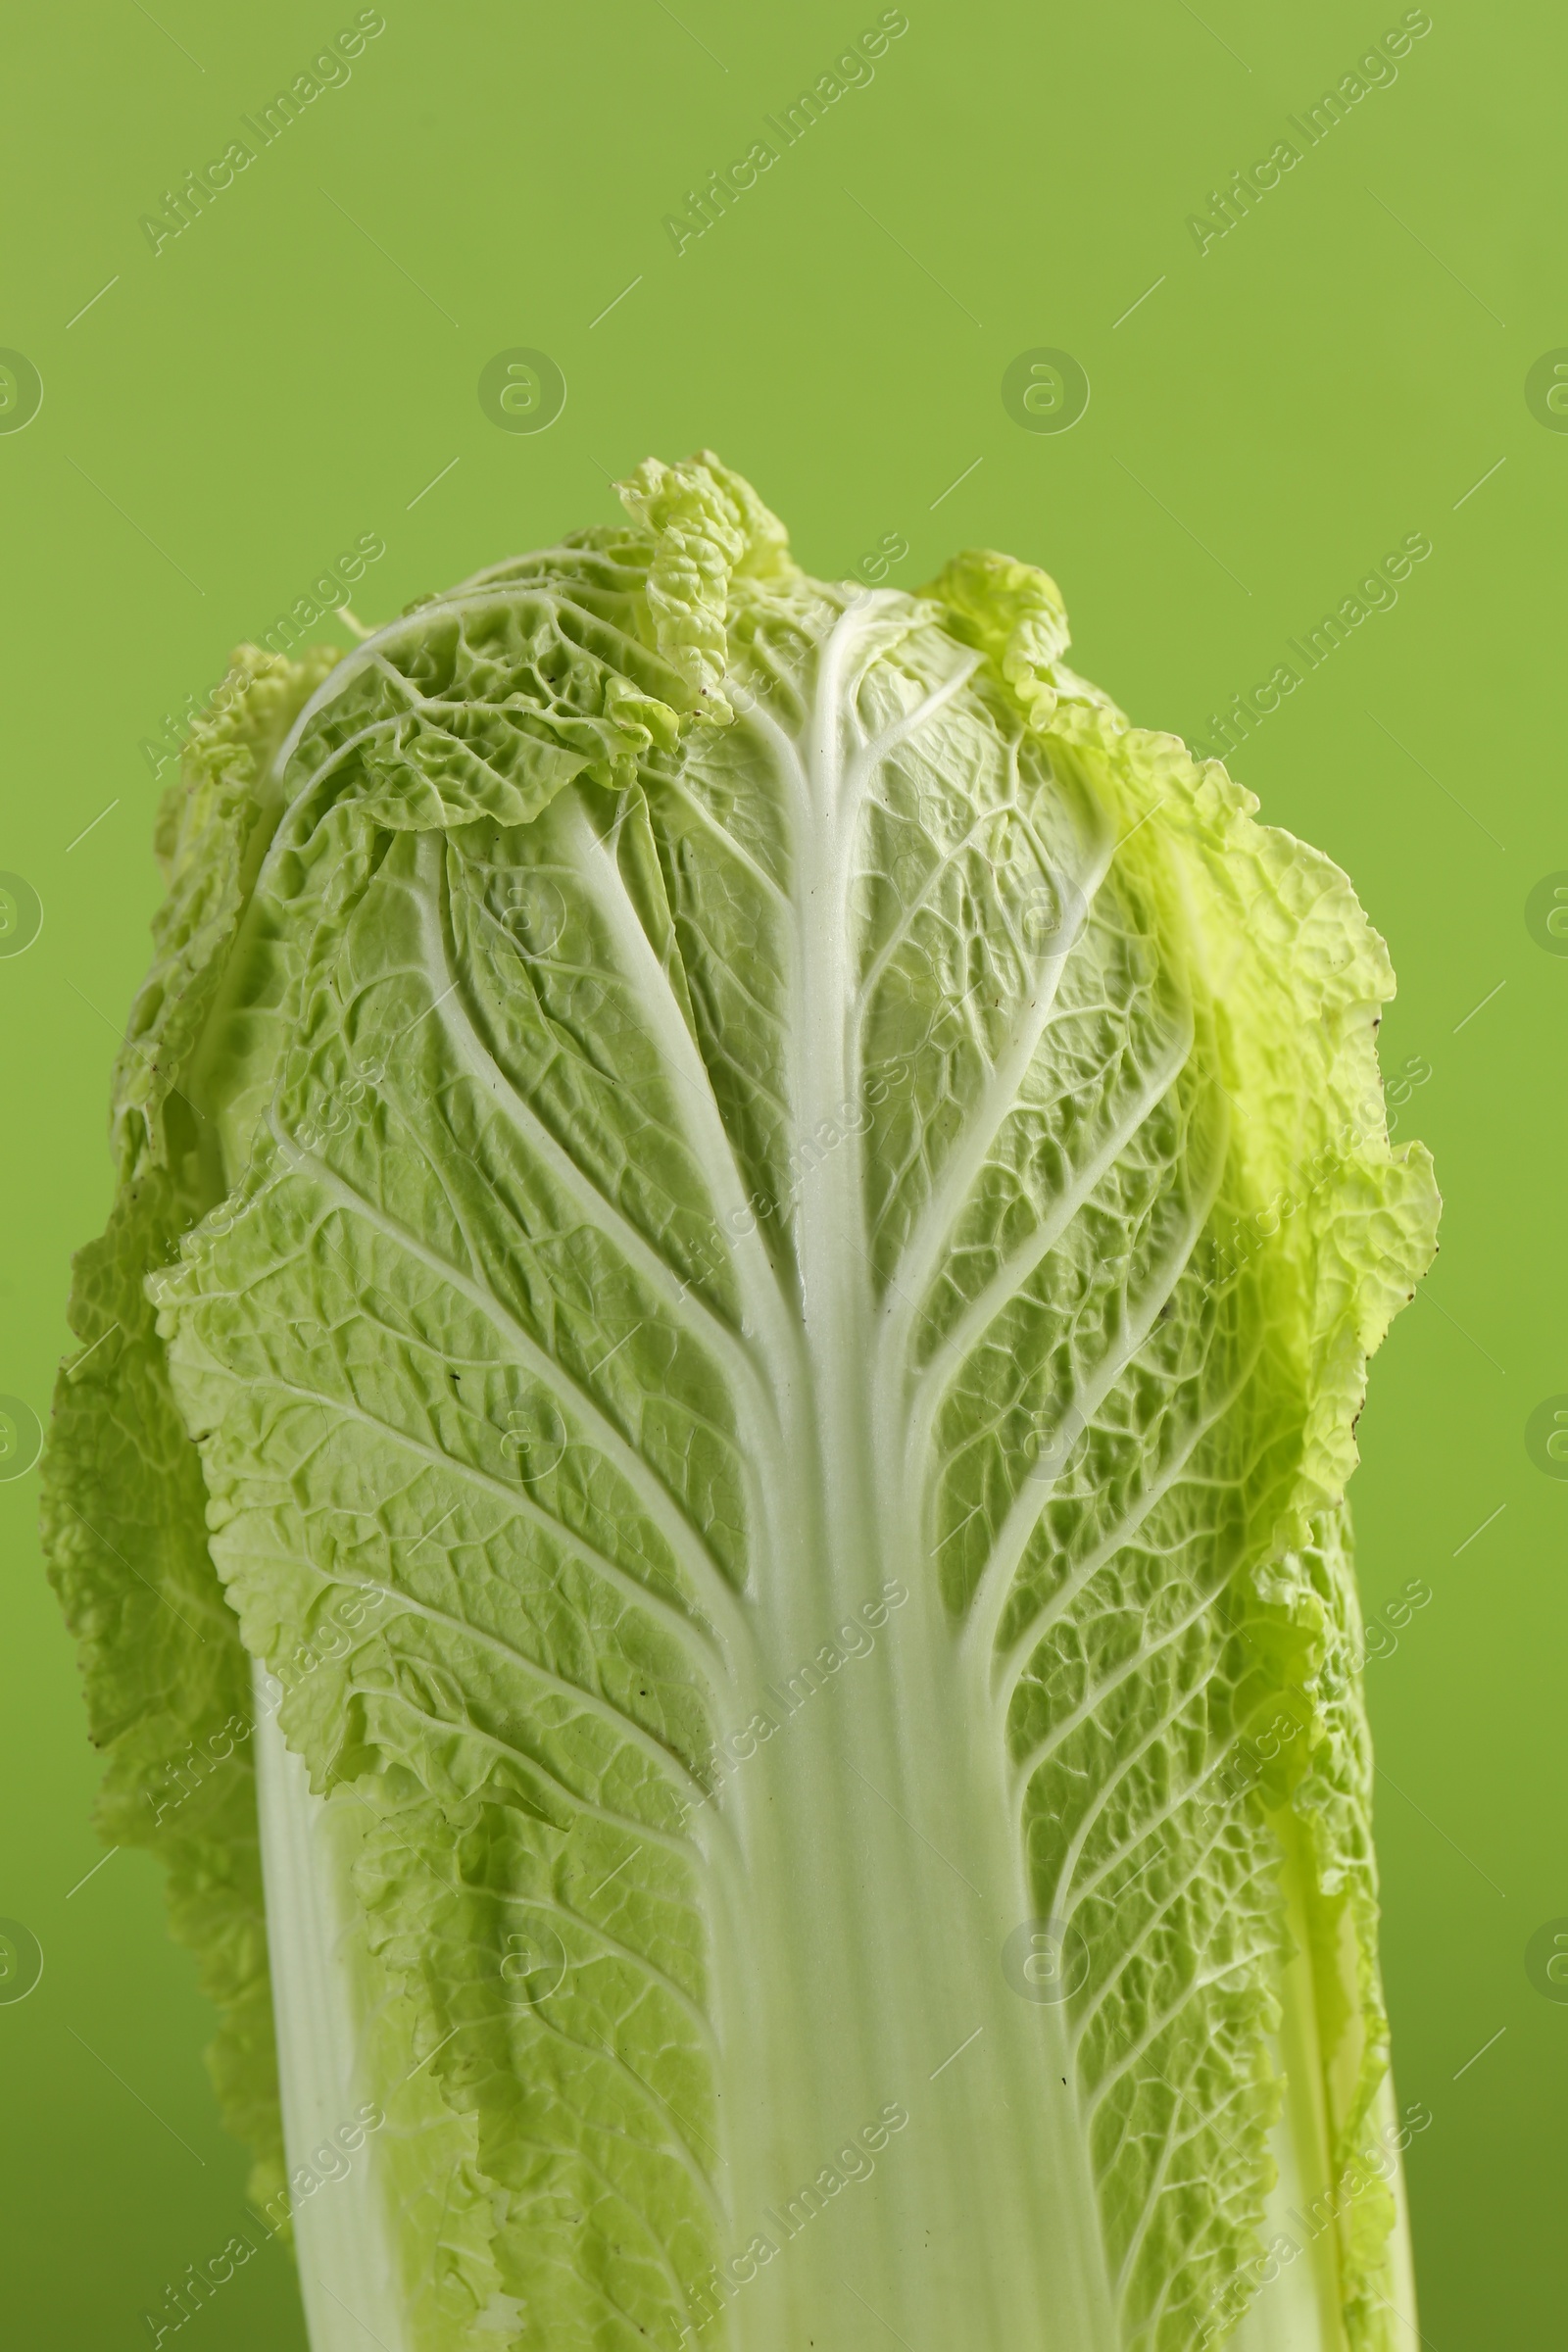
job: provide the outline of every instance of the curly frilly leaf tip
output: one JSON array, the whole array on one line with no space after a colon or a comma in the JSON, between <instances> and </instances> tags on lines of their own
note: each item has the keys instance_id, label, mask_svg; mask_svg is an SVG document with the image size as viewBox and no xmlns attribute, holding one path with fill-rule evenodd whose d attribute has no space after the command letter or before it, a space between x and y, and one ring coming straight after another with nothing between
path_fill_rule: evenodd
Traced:
<instances>
[{"instance_id":1,"label":"curly frilly leaf tip","mask_svg":"<svg viewBox=\"0 0 1568 2352\"><path fill-rule=\"evenodd\" d=\"M743 478L724 466L712 452L708 451L672 466L651 457L616 488L627 511L654 541L646 593L659 648L690 686L706 718L726 723L734 714L722 687L727 665L726 618L733 581L781 584L800 576L789 552L786 528Z\"/></svg>"}]
</instances>

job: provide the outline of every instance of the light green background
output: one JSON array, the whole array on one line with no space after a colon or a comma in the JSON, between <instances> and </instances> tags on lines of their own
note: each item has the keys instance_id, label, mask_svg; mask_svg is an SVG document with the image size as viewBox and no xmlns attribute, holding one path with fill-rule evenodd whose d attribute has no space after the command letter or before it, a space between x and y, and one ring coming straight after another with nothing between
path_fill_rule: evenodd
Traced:
<instances>
[{"instance_id":1,"label":"light green background","mask_svg":"<svg viewBox=\"0 0 1568 2352\"><path fill-rule=\"evenodd\" d=\"M1133 0L1074 11L1018 0L908 0L908 32L713 228L678 256L661 224L690 185L742 152L878 10L839 0L763 11L721 0L611 0L590 10L385 0L386 31L189 229L154 257L137 221L353 18L318 0L243 11L191 0L92 0L85 10L25 12L9 27L3 145L10 250L0 333L42 372L42 412L0 445L5 534L0 865L27 876L46 906L39 940L0 968L6 1125L1 1387L48 1409L72 1248L100 1228L110 1194L103 1119L110 1059L147 953L154 783L139 744L361 531L385 537L357 608L377 623L418 593L612 510L609 476L710 443L787 517L808 565L841 573L892 532L909 542L893 581L914 587L958 544L990 544L1046 564L1065 589L1081 665L1142 721L1196 736L1408 531L1428 533L1433 555L1262 727L1235 766L1278 821L1339 858L1393 947L1402 992L1384 1028L1385 1064L1431 1063L1400 1124L1432 1143L1447 1203L1440 1264L1377 1365L1355 1495L1369 1605L1420 1575L1435 1596L1370 1675L1398 2087L1434 2115L1410 2156L1424 2337L1435 2352L1556 2352L1562 2339L1568 2016L1526 1980L1528 1936L1568 1907L1562 1753L1565 1487L1539 1474L1522 1444L1529 1411L1568 1384L1561 1220L1567 966L1526 932L1526 895L1568 858L1560 707L1568 442L1526 409L1527 369L1568 337L1561 222L1562 12L1433 0L1431 32L1229 235L1200 255L1186 219L1354 64L1399 7ZM220 2131L198 2054L209 2031L188 1959L166 1941L154 1865L120 1853L91 1878L93 1783L71 1649L38 1567L35 1476L0 1486L5 1612L0 1907L42 1940L43 1982L0 2016L0 2332L17 2346L110 2352L150 2340L140 2315L232 2228L244 2160ZM287 2267L270 2251L181 2340L289 2352L303 2341ZM484 363L514 344L544 348L567 377L564 414L537 436L496 430L474 392ZM1006 364L1038 344L1070 350L1093 384L1088 414L1059 436L1020 430L999 397Z\"/></svg>"}]
</instances>

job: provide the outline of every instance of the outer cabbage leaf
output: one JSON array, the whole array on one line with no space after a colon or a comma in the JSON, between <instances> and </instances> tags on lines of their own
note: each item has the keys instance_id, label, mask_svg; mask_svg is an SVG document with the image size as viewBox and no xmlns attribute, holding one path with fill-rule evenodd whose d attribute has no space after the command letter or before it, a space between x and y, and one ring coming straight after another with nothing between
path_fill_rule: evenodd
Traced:
<instances>
[{"instance_id":1,"label":"outer cabbage leaf","mask_svg":"<svg viewBox=\"0 0 1568 2352\"><path fill-rule=\"evenodd\" d=\"M227 704L199 722L160 810L155 840L169 894L155 924L155 961L135 1003L114 1073L111 1135L119 1184L107 1231L77 1255L69 1317L84 1348L60 1374L44 1471L43 1529L51 1575L79 1646L92 1740L108 1757L96 1817L106 1843L151 1847L167 1865L172 1930L198 1956L202 1984L222 2020L209 2061L227 2121L257 2151L252 2192L266 2200L282 2186L282 2157L251 1753L250 1665L208 1555L201 1469L174 1403L144 1280L224 1190L211 1129L178 1083L205 1022L268 835L263 779L279 740L335 657L323 649L294 665L243 647L231 659Z\"/></svg>"}]
</instances>

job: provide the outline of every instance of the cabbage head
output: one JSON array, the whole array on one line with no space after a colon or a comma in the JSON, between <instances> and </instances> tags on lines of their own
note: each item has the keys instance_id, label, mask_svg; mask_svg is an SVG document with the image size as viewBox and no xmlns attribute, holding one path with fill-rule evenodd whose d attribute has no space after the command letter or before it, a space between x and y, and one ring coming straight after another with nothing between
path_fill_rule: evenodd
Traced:
<instances>
[{"instance_id":1,"label":"cabbage head","mask_svg":"<svg viewBox=\"0 0 1568 2352\"><path fill-rule=\"evenodd\" d=\"M478 573L338 657L241 654L196 729L157 829L168 893L115 1079L110 1226L79 1257L46 1481L46 1537L107 1768L100 1826L166 1862L173 1922L224 2021L211 2063L227 2117L256 2149L256 2226L293 2240L315 2352L1403 2352L1412 2306L1398 2157L1423 2112L1394 2104L1380 1976L1360 1625L1344 1499L1369 1357L1432 1252L1437 1203L1426 1153L1390 1145L1373 1040L1390 965L1341 871L1254 814L1253 797L1073 674L1057 588L1024 562L963 553L918 596L810 578L749 485L709 454L621 483L625 518Z\"/></svg>"}]
</instances>

